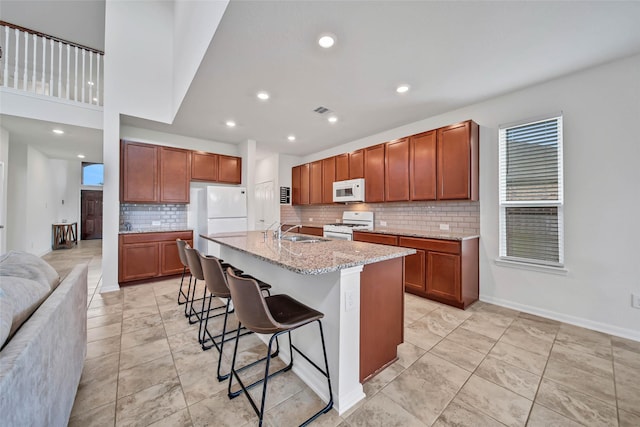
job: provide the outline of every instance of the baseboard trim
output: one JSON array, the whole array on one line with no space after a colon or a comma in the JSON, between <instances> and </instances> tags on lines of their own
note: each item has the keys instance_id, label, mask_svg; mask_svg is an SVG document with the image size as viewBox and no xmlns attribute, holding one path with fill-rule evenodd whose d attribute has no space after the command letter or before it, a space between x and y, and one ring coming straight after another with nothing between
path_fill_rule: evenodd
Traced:
<instances>
[{"instance_id":1,"label":"baseboard trim","mask_svg":"<svg viewBox=\"0 0 640 427\"><path fill-rule=\"evenodd\" d=\"M481 294L479 299L484 302L493 304L520 311L559 321L581 327L640 342L640 331L626 328L623 328L608 324L594 321L532 306Z\"/></svg>"}]
</instances>

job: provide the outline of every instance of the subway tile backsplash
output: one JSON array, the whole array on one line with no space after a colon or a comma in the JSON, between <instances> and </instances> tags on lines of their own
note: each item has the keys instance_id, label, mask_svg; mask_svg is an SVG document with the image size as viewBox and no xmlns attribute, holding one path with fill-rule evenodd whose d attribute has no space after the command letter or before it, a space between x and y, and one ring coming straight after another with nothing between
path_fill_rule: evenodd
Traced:
<instances>
[{"instance_id":1,"label":"subway tile backsplash","mask_svg":"<svg viewBox=\"0 0 640 427\"><path fill-rule=\"evenodd\" d=\"M364 203L340 205L321 205L299 206L281 205L281 222L289 224L303 223L309 225L316 223L320 226L326 223L333 223L341 220L343 211L374 211L375 228L382 228L381 221L387 222L385 228L416 229L431 231L440 231L440 224L448 224L449 231L454 233L479 234L479 212L480 202L464 201L433 201L431 202L380 203Z\"/></svg>"},{"instance_id":2,"label":"subway tile backsplash","mask_svg":"<svg viewBox=\"0 0 640 427\"><path fill-rule=\"evenodd\" d=\"M188 205L182 204L164 204L160 205L142 204L132 204L122 203L120 206L120 231L125 229L125 223L130 223L133 230L165 229L168 230L183 230L188 228L187 219L187 213ZM160 222L160 225L154 225L154 222Z\"/></svg>"}]
</instances>

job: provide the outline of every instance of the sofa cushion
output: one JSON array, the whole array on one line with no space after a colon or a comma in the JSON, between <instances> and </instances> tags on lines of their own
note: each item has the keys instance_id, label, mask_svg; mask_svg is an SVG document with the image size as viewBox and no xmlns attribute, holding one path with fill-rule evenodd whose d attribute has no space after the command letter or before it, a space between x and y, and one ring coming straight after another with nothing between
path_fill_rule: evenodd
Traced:
<instances>
[{"instance_id":1,"label":"sofa cushion","mask_svg":"<svg viewBox=\"0 0 640 427\"><path fill-rule=\"evenodd\" d=\"M0 287L0 347L1 349L9 335L13 319L13 309L11 303L4 292Z\"/></svg>"},{"instance_id":2,"label":"sofa cushion","mask_svg":"<svg viewBox=\"0 0 640 427\"><path fill-rule=\"evenodd\" d=\"M14 333L23 323L38 307L46 298L50 293L50 288L46 285L33 280L19 277L3 277L0 281L0 289L4 292L3 300L6 299L11 306L12 316L11 326L8 337L10 338Z\"/></svg>"},{"instance_id":3,"label":"sofa cushion","mask_svg":"<svg viewBox=\"0 0 640 427\"><path fill-rule=\"evenodd\" d=\"M43 260L37 256L33 254L25 252L13 250L0 257L0 277L18 277L33 280L47 286L52 292L60 282L60 278L56 270Z\"/></svg>"}]
</instances>

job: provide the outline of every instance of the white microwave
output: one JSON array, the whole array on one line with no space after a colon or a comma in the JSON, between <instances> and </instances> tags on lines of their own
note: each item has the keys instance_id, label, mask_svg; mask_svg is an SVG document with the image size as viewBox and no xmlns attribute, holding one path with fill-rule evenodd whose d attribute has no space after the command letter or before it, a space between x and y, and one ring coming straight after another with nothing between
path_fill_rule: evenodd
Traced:
<instances>
[{"instance_id":1,"label":"white microwave","mask_svg":"<svg viewBox=\"0 0 640 427\"><path fill-rule=\"evenodd\" d=\"M365 202L365 182L363 178L356 179L341 181L333 182L333 202Z\"/></svg>"}]
</instances>

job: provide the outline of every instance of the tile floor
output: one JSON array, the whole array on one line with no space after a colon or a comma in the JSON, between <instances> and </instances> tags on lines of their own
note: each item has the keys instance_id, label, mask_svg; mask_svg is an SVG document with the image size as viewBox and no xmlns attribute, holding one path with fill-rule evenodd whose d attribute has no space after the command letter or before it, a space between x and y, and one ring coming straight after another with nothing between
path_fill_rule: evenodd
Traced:
<instances>
[{"instance_id":1,"label":"tile floor","mask_svg":"<svg viewBox=\"0 0 640 427\"><path fill-rule=\"evenodd\" d=\"M340 417L335 410L320 417L313 425L346 427L367 426L640 426L640 343L549 320L479 301L465 312L406 294L405 343L399 347L399 360L364 385L367 399ZM89 262L88 355L70 421L71 426L153 425L158 426L248 426L257 424L257 419L244 396L230 401L226 395L226 383L218 383L214 377L217 355L215 348L204 353L197 343L197 325L189 325L175 300L180 279L161 280L150 284L126 287L117 292L98 294L101 272L99 242L82 242L76 250L56 251L45 258L58 268L68 268L76 262ZM290 372L271 382L266 426L295 426L321 405L319 399ZM256 337L242 337L242 357L247 361L265 348ZM247 376L259 374L253 369Z\"/></svg>"}]
</instances>

